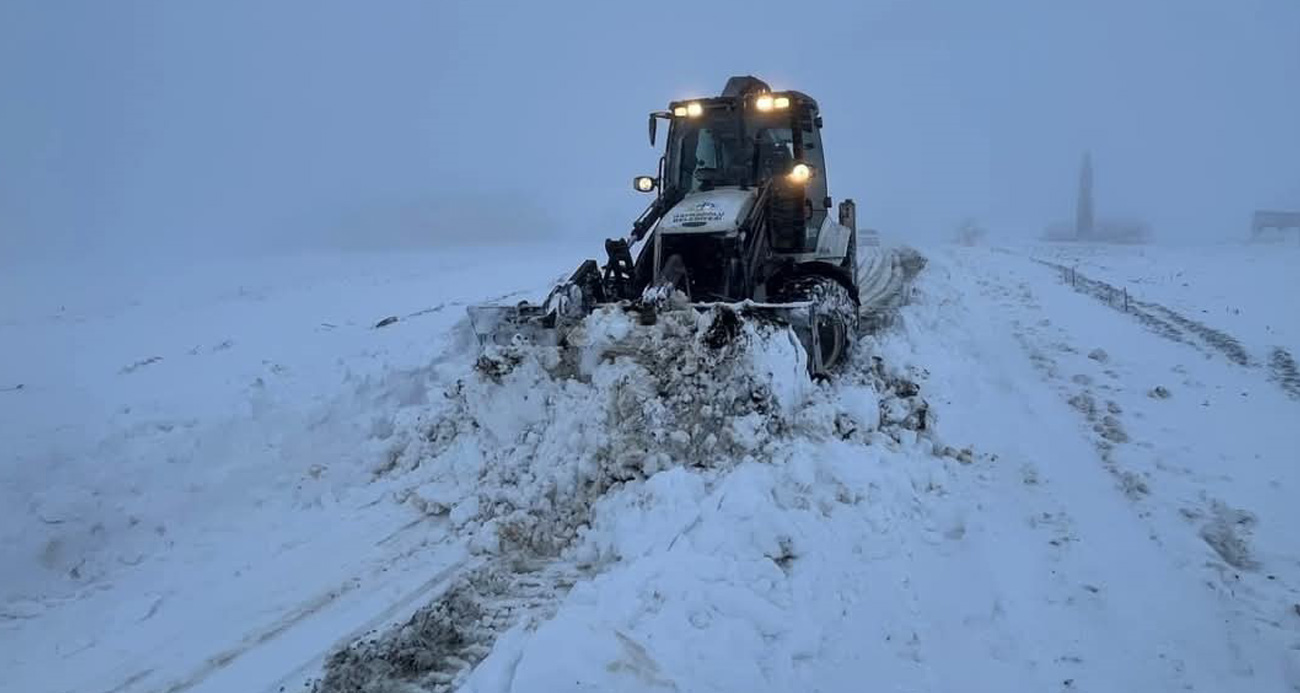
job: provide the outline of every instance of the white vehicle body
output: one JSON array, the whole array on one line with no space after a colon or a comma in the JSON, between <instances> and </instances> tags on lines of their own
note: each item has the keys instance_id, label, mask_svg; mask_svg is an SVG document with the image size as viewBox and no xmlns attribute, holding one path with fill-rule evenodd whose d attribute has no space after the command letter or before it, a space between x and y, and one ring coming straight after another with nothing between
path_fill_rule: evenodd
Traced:
<instances>
[{"instance_id":1,"label":"white vehicle body","mask_svg":"<svg viewBox=\"0 0 1300 693\"><path fill-rule=\"evenodd\" d=\"M757 196L755 189L744 190L732 187L689 194L663 216L656 228L656 239L671 235L740 234L742 222L750 212ZM854 231L840 224L830 215L826 215L821 225L807 232L816 236L814 251L790 254L791 259L800 263L817 261L843 265L850 252Z\"/></svg>"}]
</instances>

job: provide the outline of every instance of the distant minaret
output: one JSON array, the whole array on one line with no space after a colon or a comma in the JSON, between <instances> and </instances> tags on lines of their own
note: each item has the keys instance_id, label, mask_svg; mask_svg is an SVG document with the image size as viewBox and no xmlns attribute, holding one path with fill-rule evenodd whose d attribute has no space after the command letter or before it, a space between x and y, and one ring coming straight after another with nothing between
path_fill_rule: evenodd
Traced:
<instances>
[{"instance_id":1,"label":"distant minaret","mask_svg":"<svg viewBox=\"0 0 1300 693\"><path fill-rule=\"evenodd\" d=\"M1090 152L1085 152L1080 172L1079 189L1076 212L1076 238L1082 240L1090 239L1093 235L1094 226L1093 189L1093 175Z\"/></svg>"}]
</instances>

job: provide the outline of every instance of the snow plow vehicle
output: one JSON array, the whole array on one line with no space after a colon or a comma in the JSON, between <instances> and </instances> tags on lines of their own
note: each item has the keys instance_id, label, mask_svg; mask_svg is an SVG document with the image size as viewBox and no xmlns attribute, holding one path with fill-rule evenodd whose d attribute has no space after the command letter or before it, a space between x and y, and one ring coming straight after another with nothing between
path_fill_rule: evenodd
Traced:
<instances>
[{"instance_id":1,"label":"snow plow vehicle","mask_svg":"<svg viewBox=\"0 0 1300 693\"><path fill-rule=\"evenodd\" d=\"M649 116L649 140L654 147L659 121L668 122L665 150L659 159L657 175L635 177L634 190L657 196L635 222L628 237L605 240L606 264L588 259L540 304L469 307L470 320L481 344L532 344L563 347L574 326L599 306L616 305L638 314L642 324L651 324L662 310L726 310L743 317L756 317L789 324L807 353L809 374L823 377L844 360L857 334L859 300L854 202L845 199L832 214L821 134L823 121L815 99L796 91L775 91L754 76L730 77L720 96L674 102ZM631 248L640 243L635 260Z\"/></svg>"}]
</instances>

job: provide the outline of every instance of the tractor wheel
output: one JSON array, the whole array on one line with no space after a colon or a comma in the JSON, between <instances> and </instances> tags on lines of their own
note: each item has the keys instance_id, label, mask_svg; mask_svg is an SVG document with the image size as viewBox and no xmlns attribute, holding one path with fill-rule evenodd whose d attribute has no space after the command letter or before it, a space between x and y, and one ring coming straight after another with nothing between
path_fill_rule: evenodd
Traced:
<instances>
[{"instance_id":1,"label":"tractor wheel","mask_svg":"<svg viewBox=\"0 0 1300 693\"><path fill-rule=\"evenodd\" d=\"M810 275L791 278L779 289L778 296L780 302L812 302L812 322L810 326L816 337L815 344L818 351L817 355L809 354L813 377L825 377L831 371L847 361L857 334L857 307L848 289L834 279L824 276Z\"/></svg>"}]
</instances>

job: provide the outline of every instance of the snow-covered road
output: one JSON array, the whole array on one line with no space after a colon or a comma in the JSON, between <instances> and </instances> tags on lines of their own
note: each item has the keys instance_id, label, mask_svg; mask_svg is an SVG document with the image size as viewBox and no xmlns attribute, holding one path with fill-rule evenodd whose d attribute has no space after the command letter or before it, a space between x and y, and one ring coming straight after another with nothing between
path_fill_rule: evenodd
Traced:
<instances>
[{"instance_id":1,"label":"snow-covered road","mask_svg":"<svg viewBox=\"0 0 1300 693\"><path fill-rule=\"evenodd\" d=\"M935 253L922 287L927 296L908 309L903 341L885 352L929 370L927 385L942 435L998 457L986 470L992 489L975 502L990 506L1000 528L990 527L985 555L993 566L1015 566L1002 585L1023 615L1011 628L1033 645L1019 654L1026 672L1050 670L1054 679L1017 687L1041 691L1049 684L1093 690L1290 690L1300 684L1300 564L1293 533L1300 520L1294 497L1299 482L1300 404L1272 385L1266 375L1184 343L1169 341L1121 310L1074 290L1057 271L1007 251L962 250Z\"/></svg>"},{"instance_id":2,"label":"snow-covered road","mask_svg":"<svg viewBox=\"0 0 1300 693\"><path fill-rule=\"evenodd\" d=\"M171 290L53 296L32 276L3 287L39 298L2 306L0 369L0 690L101 693L295 690L326 672L325 689L406 681L476 691L637 690L1062 690L1300 690L1300 426L1300 404L1271 365L1275 350L1300 355L1300 315L1284 308L1300 286L1295 249L1233 248L1231 253L1116 249L934 248L902 312L834 384L811 385L788 363L781 335L747 334L749 354L734 363L680 349L654 352L655 368L604 363L587 383L560 383L526 361L476 376L460 305L493 296L539 296L586 248L527 253L485 277L462 255L322 259L166 281ZM1184 338L1105 300L1043 261L1128 289ZM333 649L373 630L361 643L324 662ZM1247 356L1241 360L1215 335L1227 335ZM691 398L661 397L667 384Z\"/></svg>"}]
</instances>

